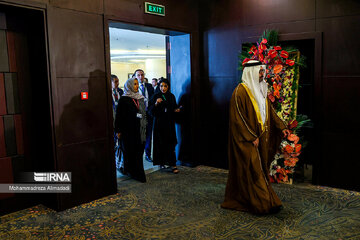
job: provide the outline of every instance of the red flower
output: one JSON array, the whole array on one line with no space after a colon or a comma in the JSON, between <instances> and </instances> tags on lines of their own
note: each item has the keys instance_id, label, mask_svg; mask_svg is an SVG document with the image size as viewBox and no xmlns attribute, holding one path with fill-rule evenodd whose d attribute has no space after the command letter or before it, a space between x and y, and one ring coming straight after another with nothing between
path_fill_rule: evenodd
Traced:
<instances>
[{"instance_id":1,"label":"red flower","mask_svg":"<svg viewBox=\"0 0 360 240\"><path fill-rule=\"evenodd\" d=\"M277 56L277 51L272 49L273 50L269 50L268 55L269 57L273 59L274 58Z\"/></svg>"},{"instance_id":2,"label":"red flower","mask_svg":"<svg viewBox=\"0 0 360 240\"><path fill-rule=\"evenodd\" d=\"M261 42L261 44L266 44L267 43L267 39L264 38Z\"/></svg>"},{"instance_id":3,"label":"red flower","mask_svg":"<svg viewBox=\"0 0 360 240\"><path fill-rule=\"evenodd\" d=\"M259 54L259 61L263 62L264 60L264 55L260 53Z\"/></svg>"},{"instance_id":4,"label":"red flower","mask_svg":"<svg viewBox=\"0 0 360 240\"><path fill-rule=\"evenodd\" d=\"M300 152L301 148L301 144L295 144L295 152L298 153Z\"/></svg>"},{"instance_id":5,"label":"red flower","mask_svg":"<svg viewBox=\"0 0 360 240\"><path fill-rule=\"evenodd\" d=\"M249 54L253 54L251 53L256 54L257 49L256 46L253 45L250 50L249 53Z\"/></svg>"},{"instance_id":6,"label":"red flower","mask_svg":"<svg viewBox=\"0 0 360 240\"><path fill-rule=\"evenodd\" d=\"M249 58L245 58L242 63L243 66L245 64L249 61L251 60Z\"/></svg>"},{"instance_id":7,"label":"red flower","mask_svg":"<svg viewBox=\"0 0 360 240\"><path fill-rule=\"evenodd\" d=\"M283 49L279 46L275 46L274 49L276 50L280 50Z\"/></svg>"},{"instance_id":8,"label":"red flower","mask_svg":"<svg viewBox=\"0 0 360 240\"><path fill-rule=\"evenodd\" d=\"M281 59L277 59L275 62L275 64L283 64L283 63Z\"/></svg>"},{"instance_id":9,"label":"red flower","mask_svg":"<svg viewBox=\"0 0 360 240\"><path fill-rule=\"evenodd\" d=\"M273 102L275 101L275 96L274 98L273 94L270 93L268 96L272 103Z\"/></svg>"},{"instance_id":10,"label":"red flower","mask_svg":"<svg viewBox=\"0 0 360 240\"><path fill-rule=\"evenodd\" d=\"M292 120L289 124L288 128L291 129L292 129L296 127L297 127L298 123L296 120Z\"/></svg>"},{"instance_id":11,"label":"red flower","mask_svg":"<svg viewBox=\"0 0 360 240\"><path fill-rule=\"evenodd\" d=\"M263 50L264 52L267 48L265 44L260 44L258 49L259 51L259 53L263 53Z\"/></svg>"},{"instance_id":12,"label":"red flower","mask_svg":"<svg viewBox=\"0 0 360 240\"><path fill-rule=\"evenodd\" d=\"M282 52L281 50L280 56L284 58L288 58L289 55L287 51L283 50Z\"/></svg>"},{"instance_id":13,"label":"red flower","mask_svg":"<svg viewBox=\"0 0 360 240\"><path fill-rule=\"evenodd\" d=\"M292 66L296 63L294 62L296 61L287 59L286 62L286 64L290 65L288 66Z\"/></svg>"}]
</instances>

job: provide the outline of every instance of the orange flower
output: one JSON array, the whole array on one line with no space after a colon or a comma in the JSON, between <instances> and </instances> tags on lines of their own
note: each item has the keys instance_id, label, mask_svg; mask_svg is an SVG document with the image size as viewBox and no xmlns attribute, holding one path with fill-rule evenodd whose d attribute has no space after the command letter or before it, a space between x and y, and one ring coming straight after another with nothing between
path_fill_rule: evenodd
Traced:
<instances>
[{"instance_id":1,"label":"orange flower","mask_svg":"<svg viewBox=\"0 0 360 240\"><path fill-rule=\"evenodd\" d=\"M284 164L285 166L294 167L295 165L292 161L286 160L285 159Z\"/></svg>"},{"instance_id":2,"label":"orange flower","mask_svg":"<svg viewBox=\"0 0 360 240\"><path fill-rule=\"evenodd\" d=\"M290 134L287 139L294 142L296 145L298 143L299 139L299 137L295 134Z\"/></svg>"},{"instance_id":3,"label":"orange flower","mask_svg":"<svg viewBox=\"0 0 360 240\"><path fill-rule=\"evenodd\" d=\"M283 67L281 64L278 64L274 66L274 72L275 74L280 73Z\"/></svg>"},{"instance_id":4,"label":"orange flower","mask_svg":"<svg viewBox=\"0 0 360 240\"><path fill-rule=\"evenodd\" d=\"M294 167L295 167L296 164L298 160L297 158L290 158L284 161L285 166Z\"/></svg>"},{"instance_id":5,"label":"orange flower","mask_svg":"<svg viewBox=\"0 0 360 240\"><path fill-rule=\"evenodd\" d=\"M287 145L286 147L285 145L284 151L288 153L292 153L294 150L294 148L289 145Z\"/></svg>"},{"instance_id":6,"label":"orange flower","mask_svg":"<svg viewBox=\"0 0 360 240\"><path fill-rule=\"evenodd\" d=\"M279 86L275 81L273 84L274 91L273 95L278 98L280 98L280 92L279 92L281 88L280 84Z\"/></svg>"},{"instance_id":7,"label":"orange flower","mask_svg":"<svg viewBox=\"0 0 360 240\"><path fill-rule=\"evenodd\" d=\"M291 155L290 153L291 157L296 157L300 155L300 152L296 153L291 153Z\"/></svg>"},{"instance_id":8,"label":"orange flower","mask_svg":"<svg viewBox=\"0 0 360 240\"><path fill-rule=\"evenodd\" d=\"M295 144L295 152L298 153L300 152L301 148L301 144Z\"/></svg>"}]
</instances>

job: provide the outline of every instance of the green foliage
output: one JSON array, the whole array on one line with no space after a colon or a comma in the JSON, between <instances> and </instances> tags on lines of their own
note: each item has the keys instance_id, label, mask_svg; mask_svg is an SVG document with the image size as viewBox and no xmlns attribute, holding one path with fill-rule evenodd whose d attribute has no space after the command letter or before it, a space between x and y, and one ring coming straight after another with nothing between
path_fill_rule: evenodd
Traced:
<instances>
[{"instance_id":1,"label":"green foliage","mask_svg":"<svg viewBox=\"0 0 360 240\"><path fill-rule=\"evenodd\" d=\"M259 44L264 38L267 39L268 43L268 45L272 46L276 46L278 42L279 35L278 31L274 30L266 29L263 33L259 40Z\"/></svg>"},{"instance_id":2,"label":"green foliage","mask_svg":"<svg viewBox=\"0 0 360 240\"><path fill-rule=\"evenodd\" d=\"M295 60L295 65L298 65L299 67L306 68L306 57L302 55L299 56L301 57L297 60L298 59L292 59ZM287 51L289 54L290 55L291 53L295 53L299 51L295 46L286 46L288 47L284 47L283 50Z\"/></svg>"},{"instance_id":3,"label":"green foliage","mask_svg":"<svg viewBox=\"0 0 360 240\"><path fill-rule=\"evenodd\" d=\"M307 115L301 115L301 114L296 116L296 120L298 123L298 125L292 130L295 132L299 130L301 128L305 126L309 127L313 127L313 123L312 122L308 117Z\"/></svg>"}]
</instances>

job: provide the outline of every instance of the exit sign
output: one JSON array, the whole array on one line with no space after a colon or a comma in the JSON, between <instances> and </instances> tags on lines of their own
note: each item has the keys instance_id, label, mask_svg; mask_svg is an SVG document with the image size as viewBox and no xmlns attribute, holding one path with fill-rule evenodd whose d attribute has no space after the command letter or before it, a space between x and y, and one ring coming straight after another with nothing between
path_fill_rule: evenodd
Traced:
<instances>
[{"instance_id":1,"label":"exit sign","mask_svg":"<svg viewBox=\"0 0 360 240\"><path fill-rule=\"evenodd\" d=\"M145 3L145 13L158 15L163 16L165 16L165 6L160 5L152 3L146 2Z\"/></svg>"}]
</instances>

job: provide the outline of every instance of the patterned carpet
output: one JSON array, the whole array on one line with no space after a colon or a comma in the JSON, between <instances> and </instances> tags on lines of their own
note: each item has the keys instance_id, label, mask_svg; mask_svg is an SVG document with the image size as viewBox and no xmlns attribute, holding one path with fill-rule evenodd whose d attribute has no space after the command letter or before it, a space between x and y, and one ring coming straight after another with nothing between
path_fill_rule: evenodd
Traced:
<instances>
[{"instance_id":1,"label":"patterned carpet","mask_svg":"<svg viewBox=\"0 0 360 240\"><path fill-rule=\"evenodd\" d=\"M165 171L158 171L147 175L148 182L144 184L131 180L120 182L119 193L61 212L57 213L41 205L0 217L0 239L149 239L360 239L360 193L321 187L277 184L273 186L285 206L279 214L259 217L246 213L221 209L227 175L227 171L208 167L201 166L194 168L180 167L180 173L176 175Z\"/></svg>"}]
</instances>

